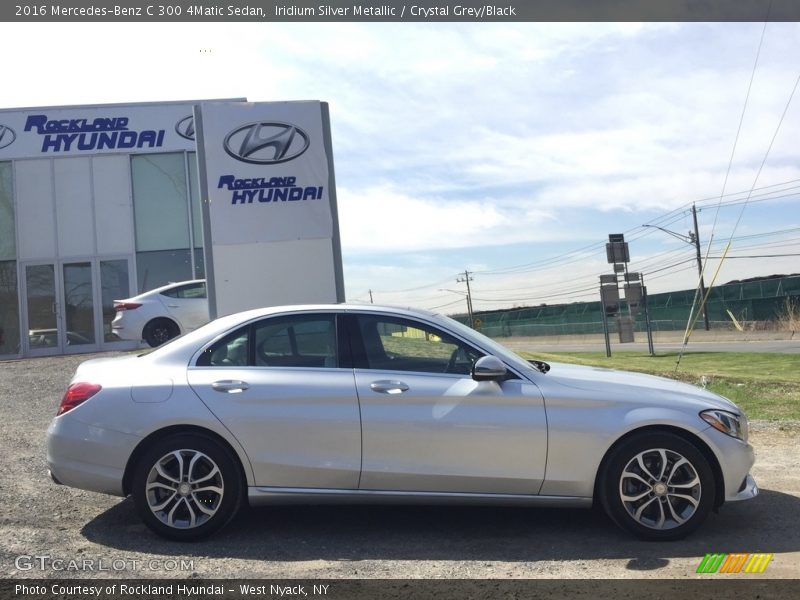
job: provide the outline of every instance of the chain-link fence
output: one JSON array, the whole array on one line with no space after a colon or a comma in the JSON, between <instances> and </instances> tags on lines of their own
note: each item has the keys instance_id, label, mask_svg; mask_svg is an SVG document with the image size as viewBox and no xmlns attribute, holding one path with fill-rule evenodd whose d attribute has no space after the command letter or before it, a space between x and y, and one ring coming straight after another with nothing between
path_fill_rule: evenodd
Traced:
<instances>
[{"instance_id":1,"label":"chain-link fence","mask_svg":"<svg viewBox=\"0 0 800 600\"><path fill-rule=\"evenodd\" d=\"M763 280L732 283L712 288L707 307L708 316L712 329L766 329L779 324L792 303L800 307L800 274ZM601 302L581 302L490 311L475 312L475 328L491 337L581 335L603 333ZM695 289L649 295L648 302L651 323L654 331L685 330L695 295ZM644 331L644 314L640 311L636 323L636 331ZM457 315L456 320L468 322L466 315ZM703 328L702 315L694 327ZM610 322L611 331L616 331L613 317Z\"/></svg>"}]
</instances>

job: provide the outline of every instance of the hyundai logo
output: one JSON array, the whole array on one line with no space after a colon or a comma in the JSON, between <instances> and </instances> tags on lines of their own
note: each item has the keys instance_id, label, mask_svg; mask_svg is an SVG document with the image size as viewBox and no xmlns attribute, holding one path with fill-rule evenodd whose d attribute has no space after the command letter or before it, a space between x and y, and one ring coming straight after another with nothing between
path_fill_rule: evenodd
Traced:
<instances>
[{"instance_id":1,"label":"hyundai logo","mask_svg":"<svg viewBox=\"0 0 800 600\"><path fill-rule=\"evenodd\" d=\"M8 146L14 142L16 138L16 134L13 129L7 126L0 124L0 149L4 148Z\"/></svg>"},{"instance_id":2,"label":"hyundai logo","mask_svg":"<svg viewBox=\"0 0 800 600\"><path fill-rule=\"evenodd\" d=\"M195 135L194 120L192 115L188 115L177 122L175 126L175 131L183 138L194 141L195 139Z\"/></svg>"},{"instance_id":3,"label":"hyundai logo","mask_svg":"<svg viewBox=\"0 0 800 600\"><path fill-rule=\"evenodd\" d=\"M224 140L224 149L232 157L240 161L255 164L275 164L289 161L303 154L309 148L309 137L303 130L294 125L278 122L254 122L240 127L229 133Z\"/></svg>"}]
</instances>

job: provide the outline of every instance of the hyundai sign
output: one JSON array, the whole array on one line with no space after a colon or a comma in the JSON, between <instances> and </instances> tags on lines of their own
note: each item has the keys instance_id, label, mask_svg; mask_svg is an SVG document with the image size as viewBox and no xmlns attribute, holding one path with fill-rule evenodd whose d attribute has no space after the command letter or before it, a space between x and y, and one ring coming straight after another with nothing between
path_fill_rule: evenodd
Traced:
<instances>
[{"instance_id":1,"label":"hyundai sign","mask_svg":"<svg viewBox=\"0 0 800 600\"><path fill-rule=\"evenodd\" d=\"M251 308L274 305L337 302L344 301L344 293L328 110L326 102L299 102L203 104L196 106L192 122L181 122L176 130L184 137L195 136L197 141L204 215L205 255L206 276L209 281L209 307L212 318Z\"/></svg>"}]
</instances>

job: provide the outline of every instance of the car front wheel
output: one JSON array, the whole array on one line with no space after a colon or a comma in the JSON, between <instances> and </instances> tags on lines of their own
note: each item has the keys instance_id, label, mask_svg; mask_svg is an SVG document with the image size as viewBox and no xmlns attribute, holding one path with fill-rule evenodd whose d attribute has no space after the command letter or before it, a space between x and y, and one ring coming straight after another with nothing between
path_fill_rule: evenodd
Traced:
<instances>
[{"instance_id":1,"label":"car front wheel","mask_svg":"<svg viewBox=\"0 0 800 600\"><path fill-rule=\"evenodd\" d=\"M715 497L715 484L713 471L704 455L694 444L679 436L665 432L638 435L626 440L612 452L600 477L600 497L606 512L618 525L641 538L652 540L670 540L683 538L701 525L714 505Z\"/></svg>"},{"instance_id":2,"label":"car front wheel","mask_svg":"<svg viewBox=\"0 0 800 600\"><path fill-rule=\"evenodd\" d=\"M192 434L179 434L160 440L141 457L135 468L133 480L133 497L138 513L149 528L159 535L173 540L188 541L203 538L217 531L232 519L242 502L243 480L236 460L229 451L211 438Z\"/></svg>"}]
</instances>

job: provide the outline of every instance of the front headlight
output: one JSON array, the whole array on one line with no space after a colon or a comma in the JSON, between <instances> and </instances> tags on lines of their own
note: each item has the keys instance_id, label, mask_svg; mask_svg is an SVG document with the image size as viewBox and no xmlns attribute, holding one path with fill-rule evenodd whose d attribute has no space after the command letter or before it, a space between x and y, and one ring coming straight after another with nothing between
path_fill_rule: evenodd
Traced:
<instances>
[{"instance_id":1,"label":"front headlight","mask_svg":"<svg viewBox=\"0 0 800 600\"><path fill-rule=\"evenodd\" d=\"M744 414L739 415L729 412L717 409L712 409L700 412L700 417L706 422L717 430L747 443L748 437L748 421Z\"/></svg>"}]
</instances>

